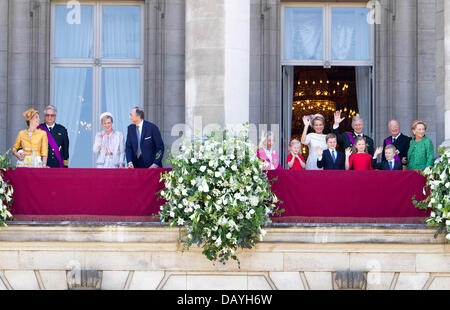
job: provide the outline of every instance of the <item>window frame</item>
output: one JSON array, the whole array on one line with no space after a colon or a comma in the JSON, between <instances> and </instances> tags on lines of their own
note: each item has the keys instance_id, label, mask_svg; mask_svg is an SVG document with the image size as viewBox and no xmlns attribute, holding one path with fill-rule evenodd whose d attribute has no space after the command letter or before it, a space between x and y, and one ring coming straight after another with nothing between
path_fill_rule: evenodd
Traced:
<instances>
[{"instance_id":1,"label":"window frame","mask_svg":"<svg viewBox=\"0 0 450 310\"><path fill-rule=\"evenodd\" d=\"M91 58L59 58L55 57L55 44L56 6L67 6L67 1L58 0L51 2L50 41L50 104L55 105L55 68L92 68L93 91L92 96L92 133L94 138L96 132L100 131L101 127L101 123L98 118L102 111L102 91L103 83L102 68L140 68L140 83L139 106L143 106L144 102L145 68L145 3L141 1L80 1L81 6L93 6L93 54ZM104 6L140 6L140 58L135 59L131 58L102 58L102 39L103 31L102 18ZM95 167L95 159L93 155L92 160L92 167Z\"/></svg>"},{"instance_id":2,"label":"window frame","mask_svg":"<svg viewBox=\"0 0 450 310\"><path fill-rule=\"evenodd\" d=\"M369 25L370 29L370 60L332 60L332 10L335 8L367 8L367 4L360 2L350 3L352 2L340 3L332 2L316 3L285 3L281 4L281 52L281 66L321 66L325 67L338 66L374 66L375 46L375 28L373 24ZM323 60L292 60L286 59L285 50L285 44L286 24L285 12L287 8L322 8L323 24L323 35L322 39L323 51Z\"/></svg>"}]
</instances>

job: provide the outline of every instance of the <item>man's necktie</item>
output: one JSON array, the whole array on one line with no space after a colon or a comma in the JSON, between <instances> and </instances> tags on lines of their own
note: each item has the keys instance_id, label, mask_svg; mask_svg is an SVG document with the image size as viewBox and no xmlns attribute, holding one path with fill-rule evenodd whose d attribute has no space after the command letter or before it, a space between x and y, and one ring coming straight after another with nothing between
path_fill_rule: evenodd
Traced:
<instances>
[{"instance_id":1,"label":"man's necktie","mask_svg":"<svg viewBox=\"0 0 450 310\"><path fill-rule=\"evenodd\" d=\"M392 140L393 145L395 143L396 139L394 137Z\"/></svg>"},{"instance_id":2,"label":"man's necktie","mask_svg":"<svg viewBox=\"0 0 450 310\"><path fill-rule=\"evenodd\" d=\"M336 159L335 152L333 149L332 154L333 162L336 163Z\"/></svg>"},{"instance_id":3,"label":"man's necktie","mask_svg":"<svg viewBox=\"0 0 450 310\"><path fill-rule=\"evenodd\" d=\"M141 136L139 128L139 126L136 126L136 131L138 142L137 157L138 159L141 155L141 147L140 149Z\"/></svg>"},{"instance_id":4,"label":"man's necktie","mask_svg":"<svg viewBox=\"0 0 450 310\"><path fill-rule=\"evenodd\" d=\"M393 162L391 161L389 161L390 170L393 170Z\"/></svg>"}]
</instances>

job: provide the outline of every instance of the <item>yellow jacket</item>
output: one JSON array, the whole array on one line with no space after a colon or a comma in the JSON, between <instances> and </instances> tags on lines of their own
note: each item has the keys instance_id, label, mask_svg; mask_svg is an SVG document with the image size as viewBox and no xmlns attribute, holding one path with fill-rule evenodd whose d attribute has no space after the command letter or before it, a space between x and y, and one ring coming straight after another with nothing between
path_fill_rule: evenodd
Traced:
<instances>
[{"instance_id":1,"label":"yellow jacket","mask_svg":"<svg viewBox=\"0 0 450 310\"><path fill-rule=\"evenodd\" d=\"M36 129L32 135L31 140L27 130L20 131L18 135L15 143L12 150L16 151L20 148L22 148L26 156L33 156L33 148L35 151L35 156L48 157L48 141L46 132L40 129Z\"/></svg>"}]
</instances>

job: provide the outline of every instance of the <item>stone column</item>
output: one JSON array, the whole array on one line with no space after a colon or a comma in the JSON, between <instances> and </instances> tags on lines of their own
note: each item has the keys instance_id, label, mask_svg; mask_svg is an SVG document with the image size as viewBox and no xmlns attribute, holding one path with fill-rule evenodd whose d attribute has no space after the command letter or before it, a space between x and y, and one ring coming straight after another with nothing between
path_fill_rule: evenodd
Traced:
<instances>
[{"instance_id":1,"label":"stone column","mask_svg":"<svg viewBox=\"0 0 450 310\"><path fill-rule=\"evenodd\" d=\"M395 0L395 16L393 46L393 91L393 117L399 120L404 132L409 133L409 126L413 120L417 119L418 115L417 100L417 1L405 0Z\"/></svg>"},{"instance_id":2,"label":"stone column","mask_svg":"<svg viewBox=\"0 0 450 310\"><path fill-rule=\"evenodd\" d=\"M3 154L7 149L7 134L6 136L7 128L7 79L8 39L8 0L0 0L0 153Z\"/></svg>"},{"instance_id":3,"label":"stone column","mask_svg":"<svg viewBox=\"0 0 450 310\"><path fill-rule=\"evenodd\" d=\"M31 82L30 84L31 68L30 52L31 48L31 33L30 0L17 0L15 1L9 1L9 9L8 16L9 20L8 43L8 80L7 95L8 109L7 148L12 147L19 130L26 128L25 119L21 114L31 106Z\"/></svg>"},{"instance_id":4,"label":"stone column","mask_svg":"<svg viewBox=\"0 0 450 310\"><path fill-rule=\"evenodd\" d=\"M445 141L443 145L450 148L450 1L444 1L444 68L445 72L444 85L445 114Z\"/></svg>"},{"instance_id":5,"label":"stone column","mask_svg":"<svg viewBox=\"0 0 450 310\"><path fill-rule=\"evenodd\" d=\"M249 73L250 61L250 0L186 0L186 7L186 123L193 129L195 117L201 117L202 126L210 124L219 124L223 126L227 124L241 124L249 120L249 85L250 77ZM194 130L200 129L197 125Z\"/></svg>"}]
</instances>

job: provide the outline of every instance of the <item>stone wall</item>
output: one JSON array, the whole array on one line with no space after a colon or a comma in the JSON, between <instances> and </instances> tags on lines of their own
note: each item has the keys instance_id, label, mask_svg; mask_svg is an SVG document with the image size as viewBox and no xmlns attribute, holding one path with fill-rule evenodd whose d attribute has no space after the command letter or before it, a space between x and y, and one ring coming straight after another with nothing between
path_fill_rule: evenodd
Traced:
<instances>
[{"instance_id":1,"label":"stone wall","mask_svg":"<svg viewBox=\"0 0 450 310\"><path fill-rule=\"evenodd\" d=\"M161 225L109 224L104 225L38 224L17 223L0 229L0 289L66 289L76 284L87 289L92 282L92 288L115 289L246 289L262 290L285 289L309 290L324 289L328 290L346 288L338 278L347 271L357 272L361 277L356 288L372 290L381 289L450 289L450 249L443 239L434 239L434 230L420 225L366 225L313 225L293 226L280 224L269 228L265 240L252 249L238 252L241 263L240 269L234 261L226 265L210 263L201 253L201 249L194 247L188 251L182 252L182 232L178 229L170 229Z\"/></svg>"}]
</instances>

